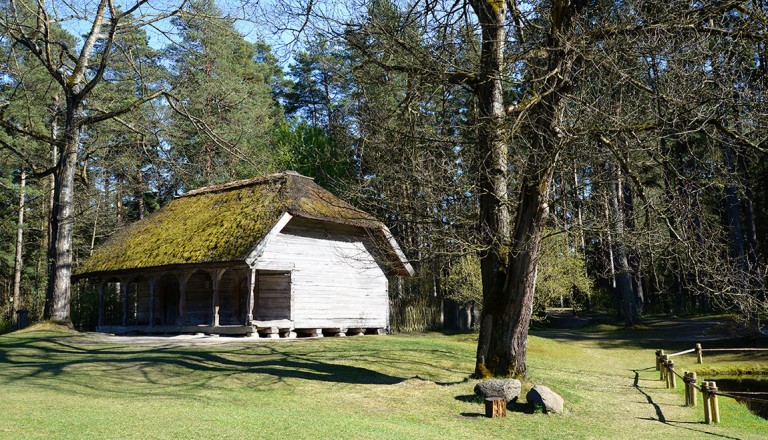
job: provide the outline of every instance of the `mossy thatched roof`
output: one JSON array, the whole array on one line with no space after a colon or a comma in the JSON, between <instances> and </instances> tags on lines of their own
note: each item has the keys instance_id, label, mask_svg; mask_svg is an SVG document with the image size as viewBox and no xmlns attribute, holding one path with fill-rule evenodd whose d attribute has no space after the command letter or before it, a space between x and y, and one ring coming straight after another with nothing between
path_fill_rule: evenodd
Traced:
<instances>
[{"instance_id":1,"label":"mossy thatched roof","mask_svg":"<svg viewBox=\"0 0 768 440\"><path fill-rule=\"evenodd\" d=\"M96 250L76 271L76 277L156 267L208 263L243 261L272 228L284 213L311 219L351 225L374 230L387 230L376 219L323 189L310 178L288 172L198 189L181 196L150 216L123 229Z\"/></svg>"}]
</instances>

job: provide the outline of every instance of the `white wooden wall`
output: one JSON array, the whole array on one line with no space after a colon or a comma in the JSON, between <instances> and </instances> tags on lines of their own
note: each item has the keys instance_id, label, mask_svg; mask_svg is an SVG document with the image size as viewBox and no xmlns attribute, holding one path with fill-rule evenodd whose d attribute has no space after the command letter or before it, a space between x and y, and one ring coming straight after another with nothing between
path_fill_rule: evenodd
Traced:
<instances>
[{"instance_id":1,"label":"white wooden wall","mask_svg":"<svg viewBox=\"0 0 768 440\"><path fill-rule=\"evenodd\" d=\"M388 321L388 302L387 277L374 259L365 242L365 234L358 228L293 218L274 239L270 241L256 263L257 270L291 271L291 285L292 293L290 314L296 328L336 328L340 327L355 328L385 328Z\"/></svg>"}]
</instances>

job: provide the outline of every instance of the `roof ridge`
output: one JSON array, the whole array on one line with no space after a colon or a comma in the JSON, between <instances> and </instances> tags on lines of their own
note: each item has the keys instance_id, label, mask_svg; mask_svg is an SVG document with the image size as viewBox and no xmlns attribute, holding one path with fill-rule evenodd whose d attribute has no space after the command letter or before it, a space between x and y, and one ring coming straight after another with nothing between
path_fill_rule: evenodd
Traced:
<instances>
[{"instance_id":1,"label":"roof ridge","mask_svg":"<svg viewBox=\"0 0 768 440\"><path fill-rule=\"evenodd\" d=\"M259 176L253 178L245 179L219 184L207 186L191 190L183 194L176 196L175 198L189 197L198 195L225 191L238 188L281 180L285 180L288 176L305 178L314 181L314 178L302 175L296 171L290 170L285 170L287 171Z\"/></svg>"}]
</instances>

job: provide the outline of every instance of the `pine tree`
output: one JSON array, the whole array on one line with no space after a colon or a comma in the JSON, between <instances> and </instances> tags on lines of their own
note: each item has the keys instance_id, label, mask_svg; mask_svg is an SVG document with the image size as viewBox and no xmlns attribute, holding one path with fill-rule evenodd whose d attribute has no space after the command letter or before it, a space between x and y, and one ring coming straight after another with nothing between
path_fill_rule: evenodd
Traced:
<instances>
[{"instance_id":1,"label":"pine tree","mask_svg":"<svg viewBox=\"0 0 768 440\"><path fill-rule=\"evenodd\" d=\"M248 177L270 170L274 166L270 140L273 130L282 119L282 111L274 96L271 85L275 83L276 69L274 58L269 56L268 46L248 43L235 29L233 20L225 16L212 0L194 0L173 23L181 36L181 41L170 49L168 54L173 64L172 92L178 99L168 138L174 146L173 158L176 163L179 182L188 187Z\"/></svg>"}]
</instances>

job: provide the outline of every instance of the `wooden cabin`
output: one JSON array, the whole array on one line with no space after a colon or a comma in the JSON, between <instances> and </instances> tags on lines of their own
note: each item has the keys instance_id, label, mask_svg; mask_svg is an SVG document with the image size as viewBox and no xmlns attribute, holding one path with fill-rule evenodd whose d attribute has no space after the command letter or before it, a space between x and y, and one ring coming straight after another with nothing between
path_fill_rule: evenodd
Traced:
<instances>
[{"instance_id":1,"label":"wooden cabin","mask_svg":"<svg viewBox=\"0 0 768 440\"><path fill-rule=\"evenodd\" d=\"M74 279L93 279L99 286L98 331L113 333L184 333L235 334L276 338L283 337L380 333L388 328L389 314L388 281L392 276L410 276L413 270L386 226L374 218L323 189L310 178L291 172L287 172L193 190L178 197L162 209L116 233L75 270Z\"/></svg>"}]
</instances>

